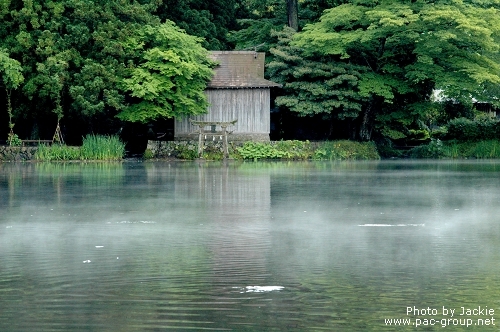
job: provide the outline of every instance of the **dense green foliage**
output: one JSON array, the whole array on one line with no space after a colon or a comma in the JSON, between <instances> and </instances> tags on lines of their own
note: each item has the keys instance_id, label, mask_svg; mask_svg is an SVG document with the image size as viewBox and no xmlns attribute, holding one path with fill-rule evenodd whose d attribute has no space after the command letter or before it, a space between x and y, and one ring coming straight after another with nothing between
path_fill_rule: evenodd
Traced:
<instances>
[{"instance_id":1,"label":"dense green foliage","mask_svg":"<svg viewBox=\"0 0 500 332\"><path fill-rule=\"evenodd\" d=\"M500 138L500 122L497 118L485 117L479 117L473 120L465 118L457 118L449 121L447 125L447 130L446 139L451 140L455 140L463 142L466 141L470 141L491 140Z\"/></svg>"},{"instance_id":2,"label":"dense green foliage","mask_svg":"<svg viewBox=\"0 0 500 332\"><path fill-rule=\"evenodd\" d=\"M83 140L83 145L80 147L67 146L67 145L54 144L50 146L43 145L39 145L34 158L39 161L57 161L80 160L120 160L124 157L125 151L125 145L117 136L88 135Z\"/></svg>"},{"instance_id":3,"label":"dense green foliage","mask_svg":"<svg viewBox=\"0 0 500 332\"><path fill-rule=\"evenodd\" d=\"M500 82L500 66L498 60L500 29L499 5L495 2L474 3L459 1L450 4L446 2L428 3L419 1L408 3L395 0L385 0L378 2L351 2L326 10L318 22L308 25L290 41L280 42L272 52L277 59L270 64L271 77L279 81L285 80L285 94L277 103L303 115L321 113L341 119L345 111L348 123L355 131L352 136L362 140L371 140L373 132L383 137L404 138L408 129L419 129L435 122L442 108L433 98L433 91L440 91L445 98L459 104L472 104L473 98L498 106L497 87ZM309 63L320 63L315 67Z\"/></svg>"},{"instance_id":4,"label":"dense green foliage","mask_svg":"<svg viewBox=\"0 0 500 332\"><path fill-rule=\"evenodd\" d=\"M349 141L329 141L318 143L312 143L308 141L298 141L293 140L289 141L280 141L272 143L247 142L236 149L241 158L254 160L263 159L306 160L304 159L327 160L376 160L380 158L375 145L370 142L365 143Z\"/></svg>"},{"instance_id":5,"label":"dense green foliage","mask_svg":"<svg viewBox=\"0 0 500 332\"><path fill-rule=\"evenodd\" d=\"M8 140L9 146L22 146L22 141L18 136L17 134L11 132L8 136Z\"/></svg>"},{"instance_id":6,"label":"dense green foliage","mask_svg":"<svg viewBox=\"0 0 500 332\"><path fill-rule=\"evenodd\" d=\"M133 47L140 50L144 50L143 61L136 67L131 70L131 75L123 80L125 90L130 92L132 97L139 98L138 102L126 107L118 116L121 119L134 122L146 122L159 118L168 118L176 116L185 116L205 113L208 106L204 92L207 83L212 76L212 66L216 65L208 59L208 52L200 46L201 39L186 34L171 22L167 22L158 26L148 25L142 28L139 40L134 41ZM150 46L146 49L144 45Z\"/></svg>"},{"instance_id":7,"label":"dense green foliage","mask_svg":"<svg viewBox=\"0 0 500 332\"><path fill-rule=\"evenodd\" d=\"M93 2L78 0L66 0L57 2L32 0L34 1L12 1L2 20L10 25L0 30L0 39L11 51L13 56L22 63L26 79L26 83L16 97L18 102L16 112L18 117L22 117L29 121L45 118L54 118L54 127L57 119L61 119L66 113L86 122L94 120L93 118L100 113L112 119L117 110L123 109L126 105L121 83L128 73L129 67L134 65L140 54L127 45L147 22L153 24L159 21L149 14L146 7L135 3L126 5L123 1ZM30 102L23 102L25 98Z\"/></svg>"},{"instance_id":8,"label":"dense green foliage","mask_svg":"<svg viewBox=\"0 0 500 332\"><path fill-rule=\"evenodd\" d=\"M180 145L176 145L175 149L174 154L175 157L180 159L193 160L197 158L198 158L198 148L196 145L182 144L178 144ZM222 155L222 152L219 153Z\"/></svg>"},{"instance_id":9,"label":"dense green foliage","mask_svg":"<svg viewBox=\"0 0 500 332\"><path fill-rule=\"evenodd\" d=\"M330 160L376 160L381 158L374 143L370 142L359 142L342 140L340 141L327 141L320 144L316 149L313 158L323 160L323 159Z\"/></svg>"},{"instance_id":10,"label":"dense green foliage","mask_svg":"<svg viewBox=\"0 0 500 332\"><path fill-rule=\"evenodd\" d=\"M229 157L236 160L376 160L381 159L373 142L357 142L344 140L334 141L315 142L294 140L281 140L283 141L260 142L233 142L228 145ZM148 148L143 155L144 159L163 158L176 158L180 159L193 160L198 158L198 144L194 141L173 141L160 144L162 148L150 150ZM206 160L219 160L223 159L223 144L216 142L209 144L205 144L203 150L202 158Z\"/></svg>"},{"instance_id":11,"label":"dense green foliage","mask_svg":"<svg viewBox=\"0 0 500 332\"><path fill-rule=\"evenodd\" d=\"M8 52L4 49L0 49L0 76L5 89L17 89L24 80L22 73L22 69L21 64L17 60L10 58Z\"/></svg>"},{"instance_id":12,"label":"dense green foliage","mask_svg":"<svg viewBox=\"0 0 500 332\"><path fill-rule=\"evenodd\" d=\"M12 94L12 111L14 119L22 119L32 136L38 136L50 130L38 127L50 127L53 133L57 123L64 118L77 124L76 129L83 135L89 132L116 132L120 126L117 116L126 121L146 121L160 117L170 117L180 114L200 113L205 110L206 102L202 93L211 75L211 63L207 58L207 51L201 47L201 40L187 34L169 21L161 23L159 17L153 14L158 8L160 1L131 2L118 0L106 1L70 0L56 1L26 0L1 2L0 13L0 49L8 49L10 54L0 53L1 73L6 74L5 66L20 63L25 81L21 87L20 71L10 71L12 80L3 78L3 82ZM4 59L13 59L9 63Z\"/></svg>"},{"instance_id":13,"label":"dense green foliage","mask_svg":"<svg viewBox=\"0 0 500 332\"><path fill-rule=\"evenodd\" d=\"M191 35L203 38L203 46L210 50L227 50L233 48L227 38L229 31L237 28L236 20L238 13L245 10L243 6L239 1L233 0L220 0L216 1L194 0L162 0L154 13L163 21L166 19L173 21L181 28Z\"/></svg>"},{"instance_id":14,"label":"dense green foliage","mask_svg":"<svg viewBox=\"0 0 500 332\"><path fill-rule=\"evenodd\" d=\"M476 114L474 102L494 108L500 106L500 3L494 0L474 1L462 0L437 2L389 0L374 1L330 0L133 0L90 1L86 0L9 0L0 2L0 102L7 106L7 112L0 113L0 139L7 137L12 143L14 122L17 136L26 139L46 139L52 137L59 122L63 132L78 141L88 133L115 134L128 122L150 123L167 118L203 113L207 107L204 89L211 76L212 63L206 50L255 50L268 52L267 78L282 84L284 88L273 92L282 115L312 116L317 121L325 121L323 128L331 128L324 137L382 141L421 140L432 137L432 128L445 126L450 120L448 135L456 139L492 139L498 137L483 124L474 127L465 120L453 120L462 117L472 120ZM459 137L460 125L468 132ZM345 128L340 135L337 128Z\"/></svg>"},{"instance_id":15,"label":"dense green foliage","mask_svg":"<svg viewBox=\"0 0 500 332\"><path fill-rule=\"evenodd\" d=\"M267 51L276 45L276 40L272 35L274 31L279 31L285 26L291 27L295 31L301 30L304 25L317 21L325 9L334 7L346 1L340 0L244 0L237 13L238 28L230 32L229 39L234 44L236 49L245 49L263 51Z\"/></svg>"},{"instance_id":16,"label":"dense green foliage","mask_svg":"<svg viewBox=\"0 0 500 332\"><path fill-rule=\"evenodd\" d=\"M20 145L18 136L13 132L14 125L13 120L13 115L11 101L11 95L12 89L17 89L24 80L22 73L22 68L20 63L16 60L10 58L6 50L0 48L0 77L3 83L5 89L7 101L7 113L9 117L9 128L8 141L10 146L15 146Z\"/></svg>"},{"instance_id":17,"label":"dense green foliage","mask_svg":"<svg viewBox=\"0 0 500 332\"><path fill-rule=\"evenodd\" d=\"M262 159L306 159L312 157L312 148L309 142L295 141L279 141L274 144L255 142L247 142L243 144L244 145L235 149L243 159L251 159L255 160Z\"/></svg>"},{"instance_id":18,"label":"dense green foliage","mask_svg":"<svg viewBox=\"0 0 500 332\"><path fill-rule=\"evenodd\" d=\"M273 80L283 85L283 95L276 97L276 105L286 107L304 116L309 115L322 114L331 122L335 120L356 119L362 107L361 100L355 90L359 82L361 75L359 66L353 66L348 63L337 62L327 56L309 57L303 57L303 49L290 44L295 33L291 28L285 28L281 31L273 33L278 39L277 46L269 51L275 57L268 65L268 71Z\"/></svg>"}]
</instances>

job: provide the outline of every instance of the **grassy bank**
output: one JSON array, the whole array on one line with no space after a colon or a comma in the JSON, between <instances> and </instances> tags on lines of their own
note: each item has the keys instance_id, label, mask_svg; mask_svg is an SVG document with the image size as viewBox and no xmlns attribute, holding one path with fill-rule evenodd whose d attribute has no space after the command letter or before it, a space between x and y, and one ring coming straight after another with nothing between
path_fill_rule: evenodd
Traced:
<instances>
[{"instance_id":1,"label":"grassy bank","mask_svg":"<svg viewBox=\"0 0 500 332\"><path fill-rule=\"evenodd\" d=\"M50 146L40 145L34 157L38 161L60 161L83 160L120 160L124 157L125 151L125 144L117 137L113 136L87 135L84 139L81 147L77 147L55 144Z\"/></svg>"},{"instance_id":2,"label":"grassy bank","mask_svg":"<svg viewBox=\"0 0 500 332\"><path fill-rule=\"evenodd\" d=\"M428 144L414 148L409 151L409 157L413 158L452 159L496 159L500 158L500 140L489 140L473 142L443 141L437 140L433 140Z\"/></svg>"},{"instance_id":3,"label":"grassy bank","mask_svg":"<svg viewBox=\"0 0 500 332\"><path fill-rule=\"evenodd\" d=\"M339 141L314 142L293 140L286 141L256 142L247 142L238 144L234 143L229 143L229 150L230 158L242 160L375 160L380 158L375 145L370 142L363 143L344 140ZM197 158L197 142L173 142L164 144L167 157L190 160ZM203 158L209 160L219 160L223 158L222 148L222 144L215 144L210 146L205 145L203 154ZM151 150L147 150L144 154L144 159L151 159L157 157L156 153Z\"/></svg>"},{"instance_id":4,"label":"grassy bank","mask_svg":"<svg viewBox=\"0 0 500 332\"><path fill-rule=\"evenodd\" d=\"M291 141L281 141L265 143L253 142L247 142L240 147L236 148L236 157L243 159L274 159L297 160L305 160L309 159L318 160L366 160L381 159L374 144L369 142L362 143L344 140L340 141L311 142L305 141L289 140Z\"/></svg>"},{"instance_id":5,"label":"grassy bank","mask_svg":"<svg viewBox=\"0 0 500 332\"><path fill-rule=\"evenodd\" d=\"M238 145L230 144L230 157L234 159L247 160L333 160L337 161L348 160L377 160L381 158L376 145L371 142L357 142L345 140L317 142L290 140L288 141L262 142L248 142ZM88 135L84 140L81 147L72 147L64 145L54 145L50 146L40 145L35 155L35 160L42 161L97 160L120 160L124 157L125 149L124 143L116 137L93 135ZM474 142L444 141L435 139L427 144L416 147L408 151L395 151L399 154L393 156L420 159L500 159L500 140L489 140ZM192 160L197 158L197 144L193 143L175 144L171 157L179 159ZM203 158L209 160L219 160L223 158L222 147L215 146L213 147L205 147ZM145 159L150 159L156 157L149 149L144 154ZM384 157L388 156L383 152Z\"/></svg>"}]
</instances>

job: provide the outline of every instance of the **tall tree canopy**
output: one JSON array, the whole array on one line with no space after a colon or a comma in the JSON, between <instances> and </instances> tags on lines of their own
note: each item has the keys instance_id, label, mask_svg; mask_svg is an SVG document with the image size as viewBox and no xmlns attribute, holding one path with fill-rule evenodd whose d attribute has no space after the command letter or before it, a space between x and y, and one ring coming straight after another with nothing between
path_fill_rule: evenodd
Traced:
<instances>
[{"instance_id":1,"label":"tall tree canopy","mask_svg":"<svg viewBox=\"0 0 500 332\"><path fill-rule=\"evenodd\" d=\"M236 21L238 13L242 8L238 1L234 0L220 0L216 1L194 0L162 0L155 13L162 21L169 20L174 22L187 33L191 35L203 38L202 45L209 50L224 50L231 49L232 45L227 38L228 32L237 28Z\"/></svg>"},{"instance_id":2,"label":"tall tree canopy","mask_svg":"<svg viewBox=\"0 0 500 332\"><path fill-rule=\"evenodd\" d=\"M145 122L160 118L202 112L207 104L202 93L213 66L205 50L246 49L269 51L266 75L284 86L276 103L300 115L322 115L328 120L347 124L352 138L368 140L373 134L395 138L404 136L408 128L431 122L444 112L430 97L438 90L452 103L470 105L475 100L497 105L500 79L500 4L497 0L413 1L391 0L216 0L212 1L192 0L8 0L0 2L0 50L3 66L16 64L24 80L14 86L4 78L0 98L8 104L11 119L17 119L16 131L25 128L23 136L35 135L36 124L45 123L53 132L57 119L78 124L72 131L77 138L88 132L108 132L118 130L123 120ZM9 128L6 124L0 130L1 135Z\"/></svg>"},{"instance_id":3,"label":"tall tree canopy","mask_svg":"<svg viewBox=\"0 0 500 332\"><path fill-rule=\"evenodd\" d=\"M229 39L235 44L235 49L252 49L256 48L262 51L267 51L276 45L276 40L272 35L273 30L280 31L285 25L297 31L301 30L304 25L318 20L324 10L346 2L348 0L246 0L241 2L240 9L237 13L239 27L230 33Z\"/></svg>"},{"instance_id":4,"label":"tall tree canopy","mask_svg":"<svg viewBox=\"0 0 500 332\"><path fill-rule=\"evenodd\" d=\"M303 116L320 114L333 125L333 121L340 120L352 120L357 118L362 107L363 100L356 91L357 87L362 76L363 67L337 61L330 56L306 56L301 48L290 44L296 34L294 29L286 27L281 31L277 31L273 33L278 39L277 46L270 49L273 59L267 66L267 71L273 80L283 85L282 94L276 98L276 104L287 108ZM329 133L332 134L332 126Z\"/></svg>"},{"instance_id":5,"label":"tall tree canopy","mask_svg":"<svg viewBox=\"0 0 500 332\"><path fill-rule=\"evenodd\" d=\"M361 74L355 88L358 101L362 103L360 118L359 139L370 139L373 128L388 132L399 125L406 125L418 119L428 116L431 109L430 98L433 91L439 89L448 97L460 102L471 103L473 98L486 102L497 103L496 96L485 93L490 85L500 84L500 66L497 60L500 32L500 15L496 1L471 2L459 0L450 3L443 1L430 3L422 1L406 2L391 0L383 0L378 2L362 1L344 4L325 11L319 22L306 26L303 31L295 36L292 45L302 50L305 57L329 57L343 66L356 66ZM294 111L303 112L298 106L291 106ZM324 95L329 92L325 90L317 92ZM299 76L296 81L303 81Z\"/></svg>"},{"instance_id":6,"label":"tall tree canopy","mask_svg":"<svg viewBox=\"0 0 500 332\"><path fill-rule=\"evenodd\" d=\"M0 49L0 78L5 90L7 99L7 111L9 118L9 140L12 144L13 134L14 136L13 130L14 126L11 99L11 95L12 89L17 89L21 84L24 80L22 73L22 69L21 65L17 60L10 58L8 53L5 49Z\"/></svg>"},{"instance_id":7,"label":"tall tree canopy","mask_svg":"<svg viewBox=\"0 0 500 332\"><path fill-rule=\"evenodd\" d=\"M145 26L134 48L139 49L144 49L143 58L140 64L131 70L131 75L124 80L124 88L139 100L128 106L117 116L121 119L136 122L147 122L159 118L170 118L170 117L205 113L208 106L204 90L213 73L211 68L216 65L208 57L208 53L201 45L201 39L184 33L181 29L175 26L170 20L158 26Z\"/></svg>"},{"instance_id":8,"label":"tall tree canopy","mask_svg":"<svg viewBox=\"0 0 500 332\"><path fill-rule=\"evenodd\" d=\"M0 3L0 47L10 50L10 57L21 63L25 79L22 89L13 90L13 99L18 101L13 111L15 116L24 118L26 124L52 121L54 130L57 120L67 117L80 124L81 130L80 137L87 131L111 131L115 122L117 131L119 125L115 117L119 112L124 120L136 120L156 117L160 114L171 116L181 109L183 114L190 112L200 113L199 106L204 104L199 97L205 86L195 78L203 70L203 77L207 77L206 68L198 69L209 62L206 51L201 47L201 40L190 36L170 23L160 24L160 18L153 14L162 2L155 0L138 2L119 0L102 1L74 0L48 1L40 0L14 0ZM189 64L190 68L177 68L169 74L169 79L176 82L175 88L178 94L174 109L166 109L161 113L154 111L148 116L133 117L131 111L136 103L143 105L145 101L151 102L150 96L139 93L139 70L144 74L149 70L150 77L143 76L144 84L161 70L153 65L165 65L160 58L171 56L169 61L181 64ZM190 83L190 90L183 86L183 79ZM136 85L131 87L129 79L135 79ZM190 109L188 100L194 98ZM181 97L184 108L179 106ZM167 56L160 52L171 52ZM163 87L155 87L159 92Z\"/></svg>"}]
</instances>

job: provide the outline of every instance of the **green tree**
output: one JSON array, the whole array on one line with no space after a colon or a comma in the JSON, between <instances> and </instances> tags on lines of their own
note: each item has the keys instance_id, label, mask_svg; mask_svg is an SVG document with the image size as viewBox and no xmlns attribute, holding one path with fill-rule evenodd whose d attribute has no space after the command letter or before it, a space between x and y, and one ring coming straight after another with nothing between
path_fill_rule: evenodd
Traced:
<instances>
[{"instance_id":1,"label":"green tree","mask_svg":"<svg viewBox=\"0 0 500 332\"><path fill-rule=\"evenodd\" d=\"M287 27L280 31L272 32L278 39L277 46L270 49L273 59L267 66L267 70L272 80L283 85L282 95L277 97L275 102L279 106L284 107L303 116L320 114L330 121L330 136L333 129L333 122L338 120L351 122L358 117L364 98L360 97L356 90L362 75L362 67L332 60L329 56L306 56L301 49L290 44L296 33L294 29Z\"/></svg>"},{"instance_id":2,"label":"green tree","mask_svg":"<svg viewBox=\"0 0 500 332\"><path fill-rule=\"evenodd\" d=\"M10 58L6 50L0 49L0 76L6 92L7 100L7 110L9 118L9 133L8 140L11 145L14 138L13 128L14 128L12 107L11 100L11 91L18 88L24 80L22 73L22 69L21 65L17 60Z\"/></svg>"},{"instance_id":3,"label":"green tree","mask_svg":"<svg viewBox=\"0 0 500 332\"><path fill-rule=\"evenodd\" d=\"M12 51L17 57L22 59L26 79L26 83L23 87L23 93L29 99L35 101L34 108L45 108L56 114L58 121L62 116L62 107L61 102L64 92L64 88L69 79L68 68L68 61L75 55L66 46L62 37L64 5L60 3L31 1L26 0L21 3L13 3L14 9L10 13L12 21L18 28L17 35L8 35L6 44L10 44ZM27 111L25 116L30 115Z\"/></svg>"},{"instance_id":4,"label":"green tree","mask_svg":"<svg viewBox=\"0 0 500 332\"><path fill-rule=\"evenodd\" d=\"M215 1L195 0L162 0L155 13L163 23L166 19L172 21L183 30L190 35L197 36L203 38L202 46L210 50L226 50L232 48L232 44L227 40L228 31L236 29L236 20L237 14L240 9L239 1L233 0L219 0Z\"/></svg>"},{"instance_id":5,"label":"green tree","mask_svg":"<svg viewBox=\"0 0 500 332\"><path fill-rule=\"evenodd\" d=\"M496 96L483 93L487 86L500 84L500 68L496 58L499 46L500 18L497 3L493 1L475 2L456 1L452 4L442 1L431 3L384 0L379 2L358 2L346 4L327 10L318 22L307 26L296 37L293 45L302 49L307 56L330 56L338 62L363 67L362 74L355 90L360 99L365 99L359 119L359 139L370 140L373 128L379 133L391 133L401 127L425 118L434 113L430 98L434 89L442 90L447 97L462 103L472 103L472 98L497 104Z\"/></svg>"},{"instance_id":6,"label":"green tree","mask_svg":"<svg viewBox=\"0 0 500 332\"><path fill-rule=\"evenodd\" d=\"M346 1L338 0L246 0L241 2L240 10L238 12L238 28L231 31L229 38L235 45L235 49L255 49L266 52L276 45L276 39L271 36L273 30L279 31L285 26L290 27L296 31L300 31L305 24L316 22L319 18L324 10L338 5Z\"/></svg>"},{"instance_id":7,"label":"green tree","mask_svg":"<svg viewBox=\"0 0 500 332\"><path fill-rule=\"evenodd\" d=\"M242 1L243 7L238 18L238 28L230 32L229 36L229 40L234 44L236 49L241 50L248 50L248 49L266 52L276 44L276 39L271 36L271 31L278 30L287 25L286 1L282 0L263 0L265 1L252 0Z\"/></svg>"},{"instance_id":8,"label":"green tree","mask_svg":"<svg viewBox=\"0 0 500 332\"><path fill-rule=\"evenodd\" d=\"M106 1L71 0L53 1L31 0L12 0L0 8L3 20L0 24L0 46L10 50L12 57L22 61L26 82L21 92L29 100L18 107L27 123L40 121L45 123L55 115L60 120L63 115L71 117L78 125L77 130L89 123L93 132L101 123L105 130L110 130L109 123L118 121L112 118L127 105L121 83L129 72L140 60L144 51L131 47L139 37L138 33L145 24L157 25L161 22L150 13L156 9L157 1L131 2L118 0ZM77 134L80 138L84 133Z\"/></svg>"},{"instance_id":9,"label":"green tree","mask_svg":"<svg viewBox=\"0 0 500 332\"><path fill-rule=\"evenodd\" d=\"M208 53L201 45L201 38L188 35L170 20L158 26L145 26L142 30L141 37L137 42L137 48L144 48L143 59L139 65L131 70L131 74L129 78L124 79L124 88L134 97L138 99L120 113L118 117L123 120L135 122L146 122L154 119L205 113L208 105L204 91L213 73L212 68L215 64L208 57Z\"/></svg>"},{"instance_id":10,"label":"green tree","mask_svg":"<svg viewBox=\"0 0 500 332\"><path fill-rule=\"evenodd\" d=\"M39 97L46 97L53 102L52 112L57 116L57 122L56 131L59 130L59 124L63 116L62 98L66 82L68 81L68 64L70 56L69 52L61 52L47 57L45 61L37 64L37 75L33 75L25 86L25 90L29 91L31 95L35 90ZM57 140L61 140L60 135L57 135Z\"/></svg>"}]
</instances>

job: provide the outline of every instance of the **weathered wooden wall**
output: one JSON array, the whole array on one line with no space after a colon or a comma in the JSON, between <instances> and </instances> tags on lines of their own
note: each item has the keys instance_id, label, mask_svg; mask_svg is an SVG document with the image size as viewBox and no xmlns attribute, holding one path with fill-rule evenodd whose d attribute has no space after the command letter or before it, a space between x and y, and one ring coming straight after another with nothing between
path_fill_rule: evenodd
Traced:
<instances>
[{"instance_id":1,"label":"weathered wooden wall","mask_svg":"<svg viewBox=\"0 0 500 332\"><path fill-rule=\"evenodd\" d=\"M238 120L236 124L227 129L233 132L230 137L231 140L243 140L247 139L258 140L269 140L270 124L270 90L267 88L251 88L247 89L211 89L205 90L210 104L207 114L191 117L191 119L198 121L229 121ZM194 132L198 129L191 125L188 118L182 118L175 121L175 139L185 139L188 137L192 138L195 136L189 134Z\"/></svg>"}]
</instances>

